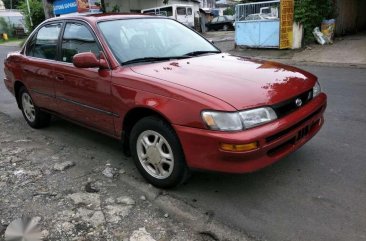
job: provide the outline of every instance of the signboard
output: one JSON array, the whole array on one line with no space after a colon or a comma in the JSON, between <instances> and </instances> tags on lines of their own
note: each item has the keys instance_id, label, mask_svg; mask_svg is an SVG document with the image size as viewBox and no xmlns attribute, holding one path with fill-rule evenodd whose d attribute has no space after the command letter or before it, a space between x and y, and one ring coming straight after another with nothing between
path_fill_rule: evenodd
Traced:
<instances>
[{"instance_id":1,"label":"signboard","mask_svg":"<svg viewBox=\"0 0 366 241\"><path fill-rule=\"evenodd\" d=\"M54 13L56 16L65 14L76 13L85 13L89 12L94 13L99 13L100 11L100 2L97 0L56 0L53 5L54 9Z\"/></svg>"},{"instance_id":2,"label":"signboard","mask_svg":"<svg viewBox=\"0 0 366 241\"><path fill-rule=\"evenodd\" d=\"M54 13L56 16L59 15L71 13L77 12L78 7L77 4L77 0L56 0L53 5Z\"/></svg>"},{"instance_id":3,"label":"signboard","mask_svg":"<svg viewBox=\"0 0 366 241\"><path fill-rule=\"evenodd\" d=\"M292 48L293 36L293 32L294 12L294 0L281 0L280 5L280 15L281 13L280 20L280 49Z\"/></svg>"}]
</instances>

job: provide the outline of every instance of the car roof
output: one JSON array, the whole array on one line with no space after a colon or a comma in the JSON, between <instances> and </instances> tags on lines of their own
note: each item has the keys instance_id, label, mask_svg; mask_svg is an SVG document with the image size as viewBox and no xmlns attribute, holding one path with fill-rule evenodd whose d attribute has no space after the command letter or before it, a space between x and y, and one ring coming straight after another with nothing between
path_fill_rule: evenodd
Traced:
<instances>
[{"instance_id":1,"label":"car roof","mask_svg":"<svg viewBox=\"0 0 366 241\"><path fill-rule=\"evenodd\" d=\"M95 23L99 21L111 20L124 19L148 18L154 17L158 17L165 18L165 17L143 14L128 14L114 13L110 13L104 14L106 13L103 13L99 14L91 14L71 15L67 15L48 19L49 21L60 20L83 20L91 23Z\"/></svg>"}]
</instances>

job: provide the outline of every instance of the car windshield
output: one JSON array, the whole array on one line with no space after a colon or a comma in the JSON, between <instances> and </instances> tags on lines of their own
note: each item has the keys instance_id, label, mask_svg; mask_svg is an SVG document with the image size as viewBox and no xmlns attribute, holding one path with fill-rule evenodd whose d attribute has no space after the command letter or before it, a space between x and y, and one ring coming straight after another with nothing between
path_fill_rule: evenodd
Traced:
<instances>
[{"instance_id":1,"label":"car windshield","mask_svg":"<svg viewBox=\"0 0 366 241\"><path fill-rule=\"evenodd\" d=\"M159 18L142 18L136 19L115 20L100 22L98 25L103 35L114 55L121 64L125 64L138 62L151 61L166 60L172 58L181 58L210 53L219 53L220 51L209 42L193 31L181 24L171 19Z\"/></svg>"}]
</instances>

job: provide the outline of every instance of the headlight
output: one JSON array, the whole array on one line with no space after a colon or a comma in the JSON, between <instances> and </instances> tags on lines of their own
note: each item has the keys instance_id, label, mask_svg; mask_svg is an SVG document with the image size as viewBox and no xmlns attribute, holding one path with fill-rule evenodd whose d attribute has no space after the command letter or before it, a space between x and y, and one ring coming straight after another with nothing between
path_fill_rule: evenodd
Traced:
<instances>
[{"instance_id":1,"label":"headlight","mask_svg":"<svg viewBox=\"0 0 366 241\"><path fill-rule=\"evenodd\" d=\"M263 107L265 108L260 108L244 111L231 113L227 112L223 112L207 111L202 112L202 117L204 121L209 128L213 130L230 131L237 131L250 128L264 124L277 119L277 116L273 109L269 107Z\"/></svg>"},{"instance_id":2,"label":"headlight","mask_svg":"<svg viewBox=\"0 0 366 241\"><path fill-rule=\"evenodd\" d=\"M277 119L277 116L273 109L269 107L263 107L265 108L260 108L239 112L239 113L242 119L244 126L246 129L250 128L267 123L276 119Z\"/></svg>"},{"instance_id":3,"label":"headlight","mask_svg":"<svg viewBox=\"0 0 366 241\"><path fill-rule=\"evenodd\" d=\"M313 98L317 96L321 93L321 88L319 82L316 82L315 86L313 88Z\"/></svg>"},{"instance_id":4,"label":"headlight","mask_svg":"<svg viewBox=\"0 0 366 241\"><path fill-rule=\"evenodd\" d=\"M239 115L237 112L231 113L225 112L221 112L205 111L203 112L202 113L202 117L204 121L209 128L213 130L232 131L236 131L244 129Z\"/></svg>"}]
</instances>

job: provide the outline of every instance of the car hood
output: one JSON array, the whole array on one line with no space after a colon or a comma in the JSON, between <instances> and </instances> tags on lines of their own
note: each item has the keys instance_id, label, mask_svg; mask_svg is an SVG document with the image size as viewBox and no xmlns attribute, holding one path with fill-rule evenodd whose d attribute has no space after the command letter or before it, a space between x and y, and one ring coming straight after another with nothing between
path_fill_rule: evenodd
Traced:
<instances>
[{"instance_id":1,"label":"car hood","mask_svg":"<svg viewBox=\"0 0 366 241\"><path fill-rule=\"evenodd\" d=\"M147 64L135 65L130 67L135 73L171 82L215 97L231 105L238 110L276 104L296 96L311 89L314 85L316 80L315 76L307 72L294 67L288 66L278 63L233 56L228 54L215 54L179 60Z\"/></svg>"}]
</instances>

